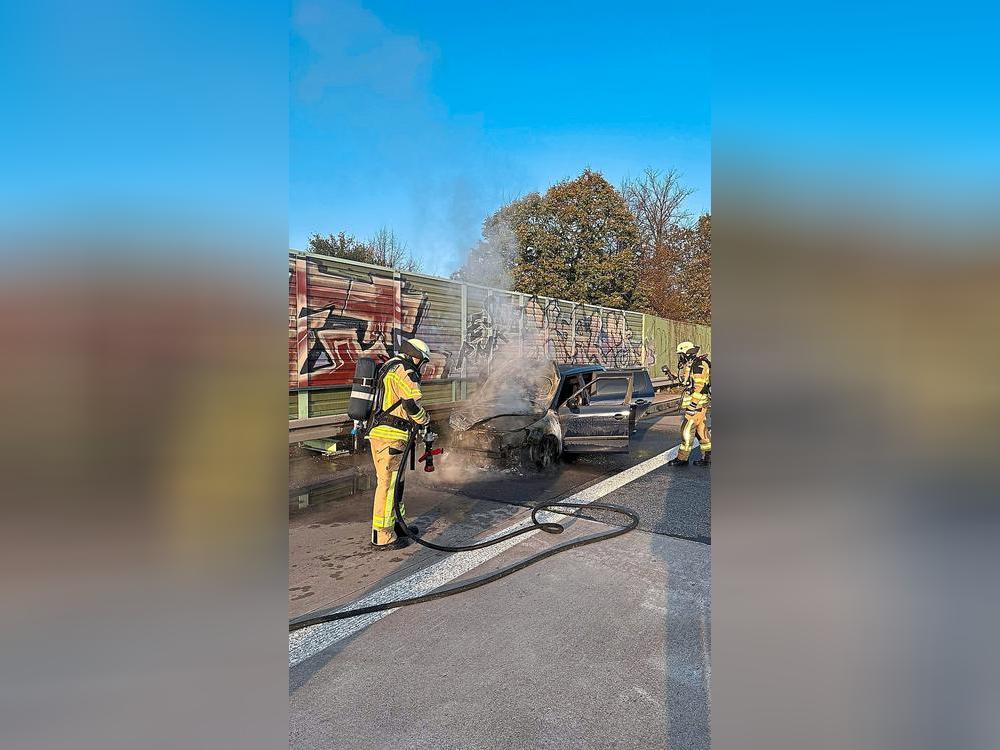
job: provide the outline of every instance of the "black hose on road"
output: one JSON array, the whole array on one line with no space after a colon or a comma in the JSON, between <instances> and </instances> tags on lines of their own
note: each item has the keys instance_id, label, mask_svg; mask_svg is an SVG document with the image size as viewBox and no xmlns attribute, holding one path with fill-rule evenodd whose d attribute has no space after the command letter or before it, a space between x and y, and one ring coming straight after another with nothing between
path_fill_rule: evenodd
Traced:
<instances>
[{"instance_id":1,"label":"black hose on road","mask_svg":"<svg viewBox=\"0 0 1000 750\"><path fill-rule=\"evenodd\" d=\"M508 576L542 560L564 551L620 536L636 528L639 522L639 516L630 509L614 505L599 503L578 503L554 501L531 507L531 525L514 530L496 538L473 544L461 546L448 546L435 544L407 531L406 536L424 547L445 552L459 552L475 550L498 544L511 538L537 530L552 534L561 534L566 529L561 523L538 521L537 514L542 511L557 508L570 508L608 511L628 517L628 523L623 527L615 527L611 531L579 538L567 543L550 548L488 575L458 584L436 590L428 594L352 609L329 612L318 611L289 621L289 633L320 624L431 601L474 589ZM398 509L403 487L403 475L409 454L414 449L414 436L411 432L398 472L393 502L394 516L399 519ZM405 528L405 522L401 522L398 527Z\"/></svg>"}]
</instances>

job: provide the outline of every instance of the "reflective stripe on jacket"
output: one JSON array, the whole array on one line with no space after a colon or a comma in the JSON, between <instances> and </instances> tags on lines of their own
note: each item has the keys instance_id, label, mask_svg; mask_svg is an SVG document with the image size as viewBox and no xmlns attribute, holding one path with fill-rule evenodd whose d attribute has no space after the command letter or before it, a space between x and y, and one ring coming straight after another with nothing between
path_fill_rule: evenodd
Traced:
<instances>
[{"instance_id":1,"label":"reflective stripe on jacket","mask_svg":"<svg viewBox=\"0 0 1000 750\"><path fill-rule=\"evenodd\" d=\"M686 410L695 410L709 407L710 400L710 366L707 359L697 359L690 368L686 386L686 391L682 403L682 408Z\"/></svg>"},{"instance_id":2,"label":"reflective stripe on jacket","mask_svg":"<svg viewBox=\"0 0 1000 750\"><path fill-rule=\"evenodd\" d=\"M403 419L407 419L419 425L426 425L429 421L429 416L419 402L422 396L419 384L406 368L400 363L388 369L383 381L383 395L381 409L385 410L399 402L395 409L386 413ZM407 435L406 431L387 425L378 425L371 430L369 435L387 439L405 439Z\"/></svg>"}]
</instances>

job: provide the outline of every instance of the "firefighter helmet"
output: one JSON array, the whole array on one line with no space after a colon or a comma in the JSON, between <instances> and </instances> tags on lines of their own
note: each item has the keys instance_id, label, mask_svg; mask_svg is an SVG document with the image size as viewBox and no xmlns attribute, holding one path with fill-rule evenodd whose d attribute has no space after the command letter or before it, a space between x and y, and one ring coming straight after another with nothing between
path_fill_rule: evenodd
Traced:
<instances>
[{"instance_id":1,"label":"firefighter helmet","mask_svg":"<svg viewBox=\"0 0 1000 750\"><path fill-rule=\"evenodd\" d=\"M693 361L698 354L700 347L689 341L684 341L677 346L678 368L684 367L688 363Z\"/></svg>"},{"instance_id":2,"label":"firefighter helmet","mask_svg":"<svg viewBox=\"0 0 1000 750\"><path fill-rule=\"evenodd\" d=\"M426 343L419 339L413 338L411 339L404 339L399 349L400 353L411 357L422 362L427 362L430 358L430 350Z\"/></svg>"}]
</instances>

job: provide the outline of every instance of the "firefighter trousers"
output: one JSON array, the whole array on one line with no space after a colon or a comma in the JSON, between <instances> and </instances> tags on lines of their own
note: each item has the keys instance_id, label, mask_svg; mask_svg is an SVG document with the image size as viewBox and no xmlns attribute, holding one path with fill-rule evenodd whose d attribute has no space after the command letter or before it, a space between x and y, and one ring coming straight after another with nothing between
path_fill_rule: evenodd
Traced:
<instances>
[{"instance_id":1,"label":"firefighter trousers","mask_svg":"<svg viewBox=\"0 0 1000 750\"><path fill-rule=\"evenodd\" d=\"M694 440L696 436L704 454L712 450L711 435L706 421L708 408L700 408L693 410L686 410L681 429L681 444L678 450L677 459L687 461L694 446Z\"/></svg>"},{"instance_id":2,"label":"firefighter trousers","mask_svg":"<svg viewBox=\"0 0 1000 750\"><path fill-rule=\"evenodd\" d=\"M372 543L378 545L392 544L397 538L394 528L395 516L393 512L393 504L399 468L403 459L407 443L406 439L389 439L370 436L369 441L375 469L377 483L375 492L372 523ZM406 515L402 498L400 498L399 511L400 520Z\"/></svg>"}]
</instances>

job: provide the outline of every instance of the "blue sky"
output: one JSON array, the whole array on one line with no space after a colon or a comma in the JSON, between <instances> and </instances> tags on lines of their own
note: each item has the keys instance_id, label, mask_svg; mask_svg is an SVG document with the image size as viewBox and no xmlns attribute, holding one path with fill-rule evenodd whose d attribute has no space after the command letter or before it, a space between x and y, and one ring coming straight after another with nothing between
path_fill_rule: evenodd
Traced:
<instances>
[{"instance_id":1,"label":"blue sky","mask_svg":"<svg viewBox=\"0 0 1000 750\"><path fill-rule=\"evenodd\" d=\"M649 167L678 169L695 192L688 207L696 212L710 209L709 21L707 11L666 3L616 7L603 3L354 2L335 0L305 0L293 3L290 41L289 186L289 246L303 248L310 233L345 231L364 237L386 224L397 232L432 274L454 271L478 236L481 220L504 201L577 175L587 166L600 171L614 184Z\"/></svg>"},{"instance_id":2,"label":"blue sky","mask_svg":"<svg viewBox=\"0 0 1000 750\"><path fill-rule=\"evenodd\" d=\"M146 215L167 209L201 214L209 222L225 212L241 218L227 220L228 231L265 215L284 214L286 192L287 8L275 2L138 2L46 0L35 3L0 3L0 88L4 93L4 111L0 121L0 139L5 144L0 209L18 215L32 214L52 226L51 212L72 209L85 214L106 210L113 216L125 204Z\"/></svg>"},{"instance_id":3,"label":"blue sky","mask_svg":"<svg viewBox=\"0 0 1000 750\"><path fill-rule=\"evenodd\" d=\"M481 219L504 200L578 174L585 165L604 171L614 183L648 165L679 168L696 190L694 211L710 205L709 83L711 46L715 195L721 198L741 160L802 176L780 199L811 197L824 209L829 188L874 211L899 198L908 214L965 224L994 216L1000 169L1000 107L995 96L995 20L988 15L914 4L762 7L746 4L693 11L692 6L514 3L376 2L364 7L324 0L288 5L277 0L44 2L0 4L0 84L5 96L0 138L6 145L0 189L0 225L35 222L61 228L80 218L118 228L127 219L146 235L203 223L243 254L253 238L267 258L287 242L301 247L310 232L346 230L365 236L384 224L396 229L436 272L450 271L477 235Z\"/></svg>"}]
</instances>

